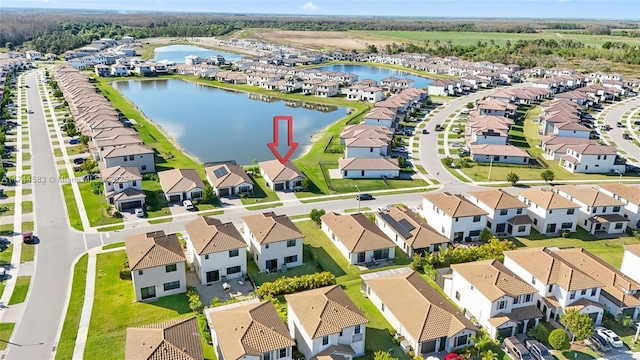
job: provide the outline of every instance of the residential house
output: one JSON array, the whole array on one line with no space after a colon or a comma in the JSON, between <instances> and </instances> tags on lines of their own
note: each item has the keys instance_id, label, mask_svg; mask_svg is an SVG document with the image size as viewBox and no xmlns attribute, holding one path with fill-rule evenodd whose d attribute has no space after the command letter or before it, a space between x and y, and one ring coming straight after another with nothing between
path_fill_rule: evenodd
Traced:
<instances>
[{"instance_id":1,"label":"residential house","mask_svg":"<svg viewBox=\"0 0 640 360\"><path fill-rule=\"evenodd\" d=\"M128 167L116 166L107 168L101 169L101 177L104 187L104 193L108 204L113 205L119 210L125 210L137 208L141 208L145 205L146 196L142 188L142 177L137 167Z\"/></svg>"},{"instance_id":2,"label":"residential house","mask_svg":"<svg viewBox=\"0 0 640 360\"><path fill-rule=\"evenodd\" d=\"M111 73L111 76L117 77L124 76L128 76L128 69L126 66L119 64L115 64L117 65L112 65L110 69Z\"/></svg>"},{"instance_id":3,"label":"residential house","mask_svg":"<svg viewBox=\"0 0 640 360\"><path fill-rule=\"evenodd\" d=\"M172 359L191 359L195 360L204 359L201 339L197 319L194 315L193 317L175 319L159 323L130 328L126 330L125 359L132 360L142 360L159 359L168 357Z\"/></svg>"},{"instance_id":4,"label":"residential house","mask_svg":"<svg viewBox=\"0 0 640 360\"><path fill-rule=\"evenodd\" d=\"M631 221L629 226L636 228L640 228L640 188L637 186L629 185L621 183L616 184L612 183L608 183L606 184L600 184L599 189L606 194L611 196L616 199L622 201L624 204L623 216Z\"/></svg>"},{"instance_id":5,"label":"residential house","mask_svg":"<svg viewBox=\"0 0 640 360\"><path fill-rule=\"evenodd\" d=\"M302 239L304 236L286 215L277 215L272 212L265 212L267 213L243 216L243 224L244 238L248 245L252 256L260 271L263 272L272 272L302 265L303 261L303 243Z\"/></svg>"},{"instance_id":6,"label":"residential house","mask_svg":"<svg viewBox=\"0 0 640 360\"><path fill-rule=\"evenodd\" d=\"M362 291L403 339L400 344L406 349L426 358L426 354L437 352L448 352L471 345L478 329L457 309L442 295L421 277L417 272L406 267L364 274L362 276Z\"/></svg>"},{"instance_id":7,"label":"residential house","mask_svg":"<svg viewBox=\"0 0 640 360\"><path fill-rule=\"evenodd\" d=\"M395 126L396 120L396 112L390 109L381 107L374 107L370 112L365 115L364 124L368 125L379 126L384 126L390 128Z\"/></svg>"},{"instance_id":8,"label":"residential house","mask_svg":"<svg viewBox=\"0 0 640 360\"><path fill-rule=\"evenodd\" d=\"M231 222L223 223L219 220L212 217L201 216L185 225L186 234L185 238L190 262L203 285L219 281L224 282L229 279L238 278L247 273L246 243L236 227Z\"/></svg>"},{"instance_id":9,"label":"residential house","mask_svg":"<svg viewBox=\"0 0 640 360\"><path fill-rule=\"evenodd\" d=\"M274 191L295 191L304 189L303 181L306 177L290 160L283 164L279 160L263 161L259 163L260 173L265 181L266 185Z\"/></svg>"},{"instance_id":10,"label":"residential house","mask_svg":"<svg viewBox=\"0 0 640 360\"><path fill-rule=\"evenodd\" d=\"M622 262L620 269L621 272L635 281L640 283L640 244L628 244L624 246L624 251L623 255Z\"/></svg>"},{"instance_id":11,"label":"residential house","mask_svg":"<svg viewBox=\"0 0 640 360\"><path fill-rule=\"evenodd\" d=\"M517 106L503 101L492 99L484 100L477 103L477 108L480 115L491 115L509 117L514 117L516 112Z\"/></svg>"},{"instance_id":12,"label":"residential house","mask_svg":"<svg viewBox=\"0 0 640 360\"><path fill-rule=\"evenodd\" d=\"M378 158L387 156L389 152L389 145L388 141L383 140L376 138L372 138L356 137L356 138L345 139L345 158Z\"/></svg>"},{"instance_id":13,"label":"residential house","mask_svg":"<svg viewBox=\"0 0 640 360\"><path fill-rule=\"evenodd\" d=\"M144 143L140 137L136 134L132 135L117 135L109 138L105 138L93 139L93 143L94 143L97 149L97 153L98 159L102 157L99 155L105 154L109 150L115 147L129 145L144 145ZM101 129L97 131L103 131Z\"/></svg>"},{"instance_id":14,"label":"residential house","mask_svg":"<svg viewBox=\"0 0 640 360\"><path fill-rule=\"evenodd\" d=\"M111 68L107 65L99 64L94 67L95 72L98 77L110 77L111 75Z\"/></svg>"},{"instance_id":15,"label":"residential house","mask_svg":"<svg viewBox=\"0 0 640 360\"><path fill-rule=\"evenodd\" d=\"M395 244L374 224L369 220L362 213L341 215L333 212L329 212L321 217L321 227L324 232L347 260L349 264L357 264L374 262L382 260L391 259L395 257Z\"/></svg>"},{"instance_id":16,"label":"residential house","mask_svg":"<svg viewBox=\"0 0 640 360\"><path fill-rule=\"evenodd\" d=\"M568 146L566 155L562 156L560 161L560 165L570 172L575 173L625 173L625 164L617 159L617 148L613 146L594 144L583 144L581 145L574 145Z\"/></svg>"},{"instance_id":17,"label":"residential house","mask_svg":"<svg viewBox=\"0 0 640 360\"><path fill-rule=\"evenodd\" d=\"M158 172L159 181L166 199L169 203L176 202L180 203L185 200L193 200L202 198L205 185L195 169L174 169Z\"/></svg>"},{"instance_id":18,"label":"residential house","mask_svg":"<svg viewBox=\"0 0 640 360\"><path fill-rule=\"evenodd\" d=\"M390 209L376 212L375 217L375 223L391 240L411 258L416 254L425 254L436 252L446 248L450 243L449 239L439 233L415 212L405 207L392 207Z\"/></svg>"},{"instance_id":19,"label":"residential house","mask_svg":"<svg viewBox=\"0 0 640 360\"><path fill-rule=\"evenodd\" d=\"M521 201L516 197L508 193L501 189L491 189L472 192L469 193L469 200L488 213L486 226L495 234L500 234L507 233L513 236L528 236L530 232L532 221L527 214L527 204Z\"/></svg>"},{"instance_id":20,"label":"residential house","mask_svg":"<svg viewBox=\"0 0 640 360\"><path fill-rule=\"evenodd\" d=\"M424 195L422 210L420 215L427 220L431 226L451 241L457 242L478 240L481 230L485 228L487 212L474 204L461 195L454 195L447 192L441 193L433 193Z\"/></svg>"},{"instance_id":21,"label":"residential house","mask_svg":"<svg viewBox=\"0 0 640 360\"><path fill-rule=\"evenodd\" d=\"M331 80L326 81L322 82L316 84L315 95L319 97L330 97L335 96L339 94L339 83Z\"/></svg>"},{"instance_id":22,"label":"residential house","mask_svg":"<svg viewBox=\"0 0 640 360\"><path fill-rule=\"evenodd\" d=\"M217 197L222 197L237 196L244 194L252 193L254 184L252 180L241 166L229 163L224 164L214 165L205 167L205 172L208 180L213 187Z\"/></svg>"},{"instance_id":23,"label":"residential house","mask_svg":"<svg viewBox=\"0 0 640 360\"><path fill-rule=\"evenodd\" d=\"M398 178L400 174L400 169L396 159L384 158L342 158L338 160L338 166L342 178Z\"/></svg>"},{"instance_id":24,"label":"residential house","mask_svg":"<svg viewBox=\"0 0 640 360\"><path fill-rule=\"evenodd\" d=\"M290 336L296 340L298 351L302 352L306 359L313 359L315 355L319 358L324 355L341 355L341 359L348 360L364 354L365 350L366 326L368 320L353 301L349 297L339 284L286 295L288 325Z\"/></svg>"},{"instance_id":25,"label":"residential house","mask_svg":"<svg viewBox=\"0 0 640 360\"><path fill-rule=\"evenodd\" d=\"M532 221L532 227L542 234L547 235L555 235L563 231L573 232L576 230L576 226L578 222L578 213L579 205L552 191L548 191L541 189L522 190L519 194L519 199L528 205L528 214Z\"/></svg>"},{"instance_id":26,"label":"residential house","mask_svg":"<svg viewBox=\"0 0 640 360\"><path fill-rule=\"evenodd\" d=\"M146 145L136 144L113 147L102 154L103 159L106 167L123 166L133 166L137 167L140 173L150 173L155 172L154 154L154 150L150 147Z\"/></svg>"},{"instance_id":27,"label":"residential house","mask_svg":"<svg viewBox=\"0 0 640 360\"><path fill-rule=\"evenodd\" d=\"M554 191L580 206L578 213L578 225L591 234L603 232L606 234L624 234L626 230L629 219L623 216L623 202L595 189L591 187L579 187L575 185L560 185L554 187Z\"/></svg>"},{"instance_id":28,"label":"residential house","mask_svg":"<svg viewBox=\"0 0 640 360\"><path fill-rule=\"evenodd\" d=\"M589 139L591 131L590 129L578 123L568 122L566 123L555 123L553 133L558 136L563 137L571 137L578 138Z\"/></svg>"},{"instance_id":29,"label":"residential house","mask_svg":"<svg viewBox=\"0 0 640 360\"><path fill-rule=\"evenodd\" d=\"M529 164L531 157L527 151L521 148L511 145L483 144L478 145L470 145L470 154L473 161L489 163L497 162L495 163L521 164Z\"/></svg>"},{"instance_id":30,"label":"residential house","mask_svg":"<svg viewBox=\"0 0 640 360\"><path fill-rule=\"evenodd\" d=\"M124 241L135 294L136 301L154 300L160 297L186 292L186 275L184 263L186 258L176 234L165 235L163 231L151 232L125 236Z\"/></svg>"},{"instance_id":31,"label":"residential house","mask_svg":"<svg viewBox=\"0 0 640 360\"><path fill-rule=\"evenodd\" d=\"M218 360L235 360L239 359L256 360L293 360L293 348L296 344L290 335L287 327L280 317L273 303L269 300L263 301L254 299L237 303L205 309L205 314L211 330L213 346Z\"/></svg>"},{"instance_id":32,"label":"residential house","mask_svg":"<svg viewBox=\"0 0 640 360\"><path fill-rule=\"evenodd\" d=\"M522 279L496 259L480 261L451 265L452 272L451 277L444 279L444 292L461 308L465 309L467 313L475 318L482 327L486 329L491 337L495 338L499 336L503 338L523 334L536 325L543 316L534 303L538 300L537 289Z\"/></svg>"}]
</instances>

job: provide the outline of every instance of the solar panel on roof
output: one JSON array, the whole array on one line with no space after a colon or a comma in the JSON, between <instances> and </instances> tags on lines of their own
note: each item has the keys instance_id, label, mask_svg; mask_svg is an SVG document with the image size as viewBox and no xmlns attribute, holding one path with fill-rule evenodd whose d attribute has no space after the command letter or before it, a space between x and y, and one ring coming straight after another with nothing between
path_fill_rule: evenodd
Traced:
<instances>
[{"instance_id":1,"label":"solar panel on roof","mask_svg":"<svg viewBox=\"0 0 640 360\"><path fill-rule=\"evenodd\" d=\"M217 179L218 179L228 174L228 172L226 168L225 167L221 167L213 171L214 174Z\"/></svg>"}]
</instances>

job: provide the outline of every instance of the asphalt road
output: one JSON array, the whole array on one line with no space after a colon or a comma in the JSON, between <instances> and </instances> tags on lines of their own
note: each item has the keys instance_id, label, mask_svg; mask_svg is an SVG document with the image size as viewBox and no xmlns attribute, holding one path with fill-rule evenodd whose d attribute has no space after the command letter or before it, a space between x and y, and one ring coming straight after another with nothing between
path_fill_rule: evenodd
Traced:
<instances>
[{"instance_id":1,"label":"asphalt road","mask_svg":"<svg viewBox=\"0 0 640 360\"><path fill-rule=\"evenodd\" d=\"M618 148L626 152L625 159L631 157L639 161L634 164L636 165L640 165L640 148L634 144L632 140L625 140L622 136L627 125L626 116L622 117L626 112L632 108L640 105L640 97L636 97L636 98L621 105L613 107L607 114L603 120L604 124L607 124L611 126L611 130L607 132ZM625 128L620 128L616 127L616 122L622 122L625 126Z\"/></svg>"}]
</instances>

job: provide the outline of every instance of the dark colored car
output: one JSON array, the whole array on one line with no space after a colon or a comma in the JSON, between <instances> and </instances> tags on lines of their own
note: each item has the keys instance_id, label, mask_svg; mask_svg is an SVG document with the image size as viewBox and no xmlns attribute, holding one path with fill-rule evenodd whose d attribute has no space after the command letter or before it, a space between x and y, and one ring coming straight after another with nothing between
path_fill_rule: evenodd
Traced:
<instances>
[{"instance_id":1,"label":"dark colored car","mask_svg":"<svg viewBox=\"0 0 640 360\"><path fill-rule=\"evenodd\" d=\"M589 341L596 350L596 351L603 352L607 352L611 350L611 346L608 341L603 338L599 335L598 334L594 334L588 338Z\"/></svg>"},{"instance_id":2,"label":"dark colored car","mask_svg":"<svg viewBox=\"0 0 640 360\"><path fill-rule=\"evenodd\" d=\"M75 158L74 160L73 158L73 163L77 165L80 165L84 163L86 159L82 158Z\"/></svg>"},{"instance_id":3,"label":"dark colored car","mask_svg":"<svg viewBox=\"0 0 640 360\"><path fill-rule=\"evenodd\" d=\"M622 135L625 140L630 140L632 139L630 135L627 133L623 133L623 135Z\"/></svg>"},{"instance_id":4,"label":"dark colored car","mask_svg":"<svg viewBox=\"0 0 640 360\"><path fill-rule=\"evenodd\" d=\"M427 129L423 129L422 132L422 134L429 134L429 131Z\"/></svg>"},{"instance_id":5,"label":"dark colored car","mask_svg":"<svg viewBox=\"0 0 640 360\"><path fill-rule=\"evenodd\" d=\"M35 237L33 233L34 232L24 232L23 235L23 242L28 243L32 243L35 241Z\"/></svg>"},{"instance_id":6,"label":"dark colored car","mask_svg":"<svg viewBox=\"0 0 640 360\"><path fill-rule=\"evenodd\" d=\"M371 194L367 193L361 193L363 194L356 195L356 200L372 200L373 198L373 196Z\"/></svg>"}]
</instances>

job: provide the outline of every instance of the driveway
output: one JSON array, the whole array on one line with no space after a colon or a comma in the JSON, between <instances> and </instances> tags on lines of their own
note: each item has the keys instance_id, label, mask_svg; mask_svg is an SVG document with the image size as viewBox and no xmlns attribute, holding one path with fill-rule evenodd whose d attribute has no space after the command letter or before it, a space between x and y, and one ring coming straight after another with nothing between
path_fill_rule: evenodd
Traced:
<instances>
[{"instance_id":1,"label":"driveway","mask_svg":"<svg viewBox=\"0 0 640 360\"><path fill-rule=\"evenodd\" d=\"M632 158L636 159L635 165L640 165L640 147L636 146L631 140L626 140L621 136L627 128L620 128L616 127L616 122L621 122L627 126L626 117L622 116L632 108L640 105L640 97L636 97L621 104L615 104L605 116L603 120L603 123L611 126L611 130L607 131L607 133L618 149L622 150L628 154L624 157L628 159Z\"/></svg>"}]
</instances>

